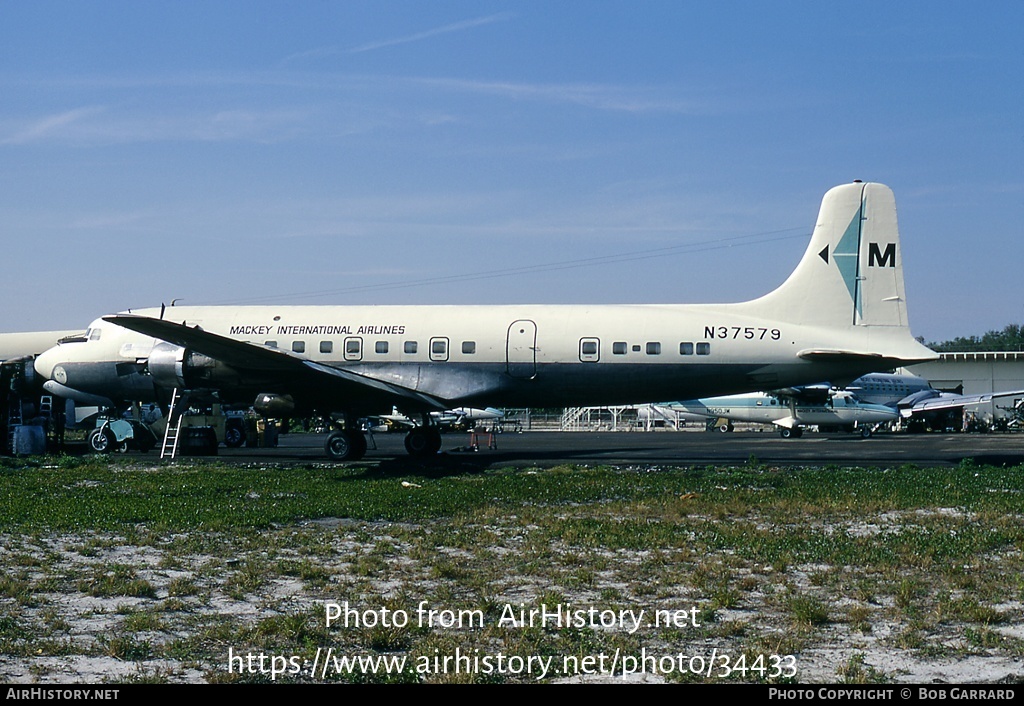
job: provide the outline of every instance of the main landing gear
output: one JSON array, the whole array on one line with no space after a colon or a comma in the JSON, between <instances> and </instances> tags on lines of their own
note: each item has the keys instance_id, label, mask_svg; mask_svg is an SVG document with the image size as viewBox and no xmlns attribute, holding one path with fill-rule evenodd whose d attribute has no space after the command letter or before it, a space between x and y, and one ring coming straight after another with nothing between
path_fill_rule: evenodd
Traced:
<instances>
[{"instance_id":1,"label":"main landing gear","mask_svg":"<svg viewBox=\"0 0 1024 706\"><path fill-rule=\"evenodd\" d=\"M365 455L367 448L367 439L361 430L352 427L332 432L328 437L325 444L325 451L330 458L335 461L357 461Z\"/></svg>"},{"instance_id":2,"label":"main landing gear","mask_svg":"<svg viewBox=\"0 0 1024 706\"><path fill-rule=\"evenodd\" d=\"M330 433L325 443L325 452L331 460L341 462L358 461L365 455L368 445L365 435L355 423L346 423L344 429L338 429ZM417 458L427 458L436 455L440 450L442 443L440 431L437 426L429 423L412 428L405 437L405 447L410 456Z\"/></svg>"},{"instance_id":3,"label":"main landing gear","mask_svg":"<svg viewBox=\"0 0 1024 706\"><path fill-rule=\"evenodd\" d=\"M442 442L439 429L432 425L415 426L406 436L404 441L407 452L412 456L419 458L429 457L437 454L441 448Z\"/></svg>"}]
</instances>

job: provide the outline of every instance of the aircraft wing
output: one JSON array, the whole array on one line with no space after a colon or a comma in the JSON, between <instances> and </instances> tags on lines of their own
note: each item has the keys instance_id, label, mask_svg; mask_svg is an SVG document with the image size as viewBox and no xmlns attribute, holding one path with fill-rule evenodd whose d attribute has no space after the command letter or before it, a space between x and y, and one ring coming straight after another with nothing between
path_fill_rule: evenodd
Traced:
<instances>
[{"instance_id":1,"label":"aircraft wing","mask_svg":"<svg viewBox=\"0 0 1024 706\"><path fill-rule=\"evenodd\" d=\"M918 394L912 395L898 403L898 407L902 416L909 417L916 412L930 411L955 408L990 402L994 398L1009 396L1024 395L1024 390L1016 390L974 395L961 395L953 393L939 393L928 397Z\"/></svg>"},{"instance_id":2,"label":"aircraft wing","mask_svg":"<svg viewBox=\"0 0 1024 706\"><path fill-rule=\"evenodd\" d=\"M257 372L265 376L280 377L283 384L315 389L321 397L364 400L367 407L391 407L397 404L424 410L445 409L447 405L433 397L402 386L372 378L352 371L336 368L309 360L281 350L237 340L171 321L135 315L122 314L103 317L105 321L191 350L220 361L236 370Z\"/></svg>"},{"instance_id":3,"label":"aircraft wing","mask_svg":"<svg viewBox=\"0 0 1024 706\"><path fill-rule=\"evenodd\" d=\"M821 383L804 386L781 388L769 391L769 394L787 401L792 400L798 403L813 404L824 404L832 396L832 389L830 385L826 383Z\"/></svg>"}]
</instances>

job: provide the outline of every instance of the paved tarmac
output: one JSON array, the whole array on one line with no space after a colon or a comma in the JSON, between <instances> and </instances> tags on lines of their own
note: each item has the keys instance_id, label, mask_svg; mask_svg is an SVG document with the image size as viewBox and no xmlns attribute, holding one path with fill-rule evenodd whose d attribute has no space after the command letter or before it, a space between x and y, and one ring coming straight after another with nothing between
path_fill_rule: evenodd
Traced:
<instances>
[{"instance_id":1,"label":"paved tarmac","mask_svg":"<svg viewBox=\"0 0 1024 706\"><path fill-rule=\"evenodd\" d=\"M929 465L956 465L968 458L979 464L1010 465L1024 464L1024 433L982 434L923 434L879 433L868 439L845 433L807 433L799 439L782 439L773 431L724 433L696 431L620 432L537 432L494 434L492 449L485 435L477 435L478 450L469 449L470 433L450 433L442 435L442 450L438 457L429 461L409 457L404 448L404 434L396 433L373 434L364 462L398 470L419 466L494 468L512 466L550 467L559 464L660 465L744 464L752 459L777 465L842 465L887 466L904 464ZM326 434L288 434L280 436L277 448L219 449L219 458L224 461L312 464L330 463L323 450Z\"/></svg>"}]
</instances>

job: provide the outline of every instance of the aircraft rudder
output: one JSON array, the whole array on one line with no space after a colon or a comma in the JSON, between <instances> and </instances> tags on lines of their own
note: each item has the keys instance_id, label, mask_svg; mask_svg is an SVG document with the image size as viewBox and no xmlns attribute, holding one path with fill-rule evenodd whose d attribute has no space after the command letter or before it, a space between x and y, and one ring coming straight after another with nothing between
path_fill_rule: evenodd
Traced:
<instances>
[{"instance_id":1,"label":"aircraft rudder","mask_svg":"<svg viewBox=\"0 0 1024 706\"><path fill-rule=\"evenodd\" d=\"M891 189L885 184L856 181L834 187L824 194L811 239L802 258L788 279L777 289L753 303L768 316L810 324L842 327L853 326L908 326L903 280L902 260L896 216L895 198Z\"/></svg>"},{"instance_id":2,"label":"aircraft rudder","mask_svg":"<svg viewBox=\"0 0 1024 706\"><path fill-rule=\"evenodd\" d=\"M858 325L907 327L908 323L905 289L895 196L890 188L882 184L872 183L865 186L862 202L862 220L856 310Z\"/></svg>"}]
</instances>

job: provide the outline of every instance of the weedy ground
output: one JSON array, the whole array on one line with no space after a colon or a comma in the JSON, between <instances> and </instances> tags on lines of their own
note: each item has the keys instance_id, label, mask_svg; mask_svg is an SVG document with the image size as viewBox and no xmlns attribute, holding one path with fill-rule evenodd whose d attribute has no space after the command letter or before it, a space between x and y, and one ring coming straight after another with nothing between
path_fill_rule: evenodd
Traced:
<instances>
[{"instance_id":1,"label":"weedy ground","mask_svg":"<svg viewBox=\"0 0 1024 706\"><path fill-rule=\"evenodd\" d=\"M130 458L41 458L0 464L0 681L8 683L187 682L426 682L625 681L814 683L1019 681L1024 653L1024 468L962 466L955 468L772 468L751 460L741 467L508 469L472 473L417 467L404 474L368 466L244 467L197 461L157 467ZM578 611L572 625L520 621L541 609ZM331 606L349 608L349 625L326 619Z\"/></svg>"}]
</instances>

